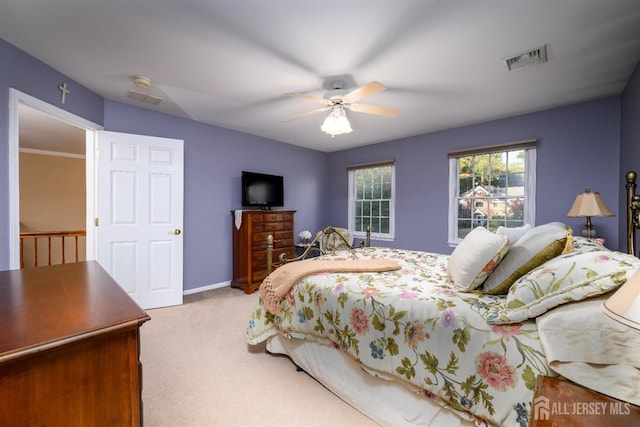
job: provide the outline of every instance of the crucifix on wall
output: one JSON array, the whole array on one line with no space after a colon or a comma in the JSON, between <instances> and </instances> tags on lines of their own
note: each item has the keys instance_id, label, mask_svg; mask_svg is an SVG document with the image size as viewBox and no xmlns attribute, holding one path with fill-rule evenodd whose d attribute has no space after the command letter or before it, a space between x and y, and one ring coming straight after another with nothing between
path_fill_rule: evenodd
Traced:
<instances>
[{"instance_id":1,"label":"crucifix on wall","mask_svg":"<svg viewBox=\"0 0 640 427\"><path fill-rule=\"evenodd\" d=\"M65 104L66 96L68 94L70 94L70 92L67 87L67 83L63 83L65 84L62 84L58 87L61 92L62 92L61 97L61 103L64 104Z\"/></svg>"}]
</instances>

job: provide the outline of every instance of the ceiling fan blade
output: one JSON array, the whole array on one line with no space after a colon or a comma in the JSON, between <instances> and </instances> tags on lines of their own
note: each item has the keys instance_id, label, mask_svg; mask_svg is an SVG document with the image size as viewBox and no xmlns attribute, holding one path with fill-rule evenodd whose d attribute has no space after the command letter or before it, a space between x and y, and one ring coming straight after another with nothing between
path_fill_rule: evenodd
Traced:
<instances>
[{"instance_id":1,"label":"ceiling fan blade","mask_svg":"<svg viewBox=\"0 0 640 427\"><path fill-rule=\"evenodd\" d=\"M384 107L374 105L362 104L352 104L346 107L353 111L365 113L378 115L391 117L395 117L400 111Z\"/></svg>"},{"instance_id":2,"label":"ceiling fan blade","mask_svg":"<svg viewBox=\"0 0 640 427\"><path fill-rule=\"evenodd\" d=\"M326 107L314 110L295 116L284 121L284 123L286 123L300 119L318 113L329 110L333 107L329 106Z\"/></svg>"},{"instance_id":3,"label":"ceiling fan blade","mask_svg":"<svg viewBox=\"0 0 640 427\"><path fill-rule=\"evenodd\" d=\"M387 88L385 86L377 82L374 81L355 89L344 96L342 98L343 103L347 104L356 102L359 100L384 90Z\"/></svg>"},{"instance_id":4,"label":"ceiling fan blade","mask_svg":"<svg viewBox=\"0 0 640 427\"><path fill-rule=\"evenodd\" d=\"M331 101L326 99L308 95L306 95L298 93L288 93L290 94L286 94L286 96L295 97L310 100L315 102L319 102L328 106L332 105Z\"/></svg>"}]
</instances>

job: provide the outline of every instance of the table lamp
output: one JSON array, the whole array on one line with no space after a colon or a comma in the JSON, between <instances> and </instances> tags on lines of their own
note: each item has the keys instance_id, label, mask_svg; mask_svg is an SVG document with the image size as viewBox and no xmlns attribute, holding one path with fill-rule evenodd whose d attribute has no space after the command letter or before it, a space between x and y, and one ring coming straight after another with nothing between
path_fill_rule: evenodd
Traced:
<instances>
[{"instance_id":1,"label":"table lamp","mask_svg":"<svg viewBox=\"0 0 640 427\"><path fill-rule=\"evenodd\" d=\"M571 217L586 217L586 227L581 234L590 239L595 237L595 230L592 226L591 217L603 217L614 216L601 198L599 192L593 192L589 189L586 189L585 192L578 194L571 209L566 216Z\"/></svg>"}]
</instances>

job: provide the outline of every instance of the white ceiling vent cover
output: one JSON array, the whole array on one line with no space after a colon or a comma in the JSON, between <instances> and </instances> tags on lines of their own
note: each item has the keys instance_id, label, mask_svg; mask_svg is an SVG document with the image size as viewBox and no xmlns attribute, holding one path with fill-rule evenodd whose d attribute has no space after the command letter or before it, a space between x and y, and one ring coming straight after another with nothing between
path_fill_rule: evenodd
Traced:
<instances>
[{"instance_id":1,"label":"white ceiling vent cover","mask_svg":"<svg viewBox=\"0 0 640 427\"><path fill-rule=\"evenodd\" d=\"M127 95L128 98L152 104L157 105L164 99L162 98L151 95L145 94L137 91L131 90L130 90Z\"/></svg>"},{"instance_id":2,"label":"white ceiling vent cover","mask_svg":"<svg viewBox=\"0 0 640 427\"><path fill-rule=\"evenodd\" d=\"M547 52L546 45L533 49L527 52L505 59L506 66L510 71L527 67L531 65L543 63L547 61Z\"/></svg>"}]
</instances>

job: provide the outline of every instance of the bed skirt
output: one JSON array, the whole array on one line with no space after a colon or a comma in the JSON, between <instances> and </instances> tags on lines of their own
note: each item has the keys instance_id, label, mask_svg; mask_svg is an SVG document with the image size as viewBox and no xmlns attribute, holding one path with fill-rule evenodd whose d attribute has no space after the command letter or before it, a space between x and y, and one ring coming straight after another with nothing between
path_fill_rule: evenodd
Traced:
<instances>
[{"instance_id":1,"label":"bed skirt","mask_svg":"<svg viewBox=\"0 0 640 427\"><path fill-rule=\"evenodd\" d=\"M363 371L358 363L348 356L328 346L305 340L284 338L278 334L269 338L266 345L267 352L288 355L295 364L317 380L340 398L371 419L382 426L397 427L405 426L456 427L466 427L475 426L473 422L462 419L454 413L423 396L414 393L403 385L372 376ZM325 369L316 369L317 366L324 366ZM326 369L329 365L334 369Z\"/></svg>"}]
</instances>

